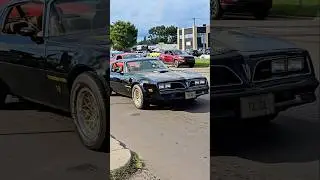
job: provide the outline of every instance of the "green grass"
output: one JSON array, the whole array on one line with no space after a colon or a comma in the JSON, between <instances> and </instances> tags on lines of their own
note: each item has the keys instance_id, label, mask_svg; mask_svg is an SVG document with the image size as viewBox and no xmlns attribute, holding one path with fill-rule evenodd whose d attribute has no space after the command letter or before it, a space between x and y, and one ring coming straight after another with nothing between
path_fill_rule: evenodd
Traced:
<instances>
[{"instance_id":1,"label":"green grass","mask_svg":"<svg viewBox=\"0 0 320 180\"><path fill-rule=\"evenodd\" d=\"M145 168L145 164L136 153L132 152L132 157L130 162L125 166L121 168L111 172L110 175L110 180L123 180L131 178L129 177L131 176L139 170Z\"/></svg>"},{"instance_id":2,"label":"green grass","mask_svg":"<svg viewBox=\"0 0 320 180\"><path fill-rule=\"evenodd\" d=\"M204 59L196 58L195 63L195 67L202 68L209 67L210 65L210 59Z\"/></svg>"},{"instance_id":3,"label":"green grass","mask_svg":"<svg viewBox=\"0 0 320 180\"><path fill-rule=\"evenodd\" d=\"M311 17L315 17L320 15L319 13L320 11L320 5L319 0L302 0L301 3L302 4L299 4L299 0L274 0L273 2L273 6L271 12L274 15L281 15L294 16Z\"/></svg>"}]
</instances>

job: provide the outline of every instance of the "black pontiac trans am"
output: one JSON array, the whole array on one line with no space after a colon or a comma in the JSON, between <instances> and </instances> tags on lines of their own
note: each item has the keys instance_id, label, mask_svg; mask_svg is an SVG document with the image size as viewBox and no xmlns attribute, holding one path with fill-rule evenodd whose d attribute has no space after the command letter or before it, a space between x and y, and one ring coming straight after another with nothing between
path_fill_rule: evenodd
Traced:
<instances>
[{"instance_id":1,"label":"black pontiac trans am","mask_svg":"<svg viewBox=\"0 0 320 180\"><path fill-rule=\"evenodd\" d=\"M0 7L0 109L6 107L5 102L7 95L12 95L28 100L66 111L72 116L80 138L85 146L94 150L109 151L110 135L108 130L109 114L109 75L109 44L107 32L109 4L102 0L93 1L69 0L12 0Z\"/></svg>"},{"instance_id":2,"label":"black pontiac trans am","mask_svg":"<svg viewBox=\"0 0 320 180\"><path fill-rule=\"evenodd\" d=\"M136 58L134 59L126 59L117 61L111 64L110 83L111 90L116 93L126 96L131 97L135 106L139 109L145 109L151 104L156 104L161 102L183 101L192 101L201 95L208 94L209 87L207 79L200 74L187 71L174 71L169 69L161 60L154 58Z\"/></svg>"},{"instance_id":3,"label":"black pontiac trans am","mask_svg":"<svg viewBox=\"0 0 320 180\"><path fill-rule=\"evenodd\" d=\"M276 117L278 113L292 107L316 101L315 91L319 84L315 76L314 69L310 55L307 50L302 49L282 40L271 37L256 34L246 30L226 30L217 28L212 35L212 40L211 45L212 49L211 56L211 82L210 86L211 102L211 117L214 119L222 119L231 118L253 120L260 122L268 122Z\"/></svg>"}]
</instances>

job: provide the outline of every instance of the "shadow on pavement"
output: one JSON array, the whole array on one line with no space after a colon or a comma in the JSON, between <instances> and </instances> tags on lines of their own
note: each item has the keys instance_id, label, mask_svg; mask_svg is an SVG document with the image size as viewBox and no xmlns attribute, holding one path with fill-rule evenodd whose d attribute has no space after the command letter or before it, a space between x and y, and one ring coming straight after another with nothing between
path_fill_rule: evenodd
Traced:
<instances>
[{"instance_id":1,"label":"shadow on pavement","mask_svg":"<svg viewBox=\"0 0 320 180\"><path fill-rule=\"evenodd\" d=\"M204 99L198 99L194 101L185 101L175 102L171 104L165 104L155 105L150 107L149 110L164 110L179 111L183 111L193 113L206 113L210 112L210 108L209 103L210 105L210 100Z\"/></svg>"},{"instance_id":2,"label":"shadow on pavement","mask_svg":"<svg viewBox=\"0 0 320 180\"><path fill-rule=\"evenodd\" d=\"M173 103L159 104L153 104L146 110L153 110L157 111L162 110L181 111L183 111L193 113L206 113L210 112L210 99L207 99L199 98L194 101L178 101ZM132 100L129 98L128 97L117 94L113 94L110 96L117 97L121 97L126 99L128 101L122 103L118 102L115 104L132 104L134 107Z\"/></svg>"},{"instance_id":3,"label":"shadow on pavement","mask_svg":"<svg viewBox=\"0 0 320 180\"><path fill-rule=\"evenodd\" d=\"M320 149L319 136L320 138L320 123L313 123L298 119L288 117L280 116L272 123L266 126L256 126L247 124L243 124L239 122L218 122L211 124L211 156L234 156L254 161L265 163L278 163L301 162L315 161L319 159Z\"/></svg>"},{"instance_id":4,"label":"shadow on pavement","mask_svg":"<svg viewBox=\"0 0 320 180\"><path fill-rule=\"evenodd\" d=\"M16 100L18 99L13 100L10 96L7 100L5 107L1 110L13 111L20 110L35 110L41 112L48 112L60 115L62 116L71 117L70 113L66 112L43 105L39 104L24 100Z\"/></svg>"}]
</instances>

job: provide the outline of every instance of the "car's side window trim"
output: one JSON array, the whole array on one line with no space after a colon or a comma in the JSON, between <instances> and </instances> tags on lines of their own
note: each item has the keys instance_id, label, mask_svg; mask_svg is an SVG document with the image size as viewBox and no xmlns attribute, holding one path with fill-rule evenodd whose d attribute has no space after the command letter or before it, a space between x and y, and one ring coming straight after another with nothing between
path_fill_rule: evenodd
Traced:
<instances>
[{"instance_id":1,"label":"car's side window trim","mask_svg":"<svg viewBox=\"0 0 320 180\"><path fill-rule=\"evenodd\" d=\"M4 9L1 13L0 15L3 17L0 22L1 23L0 32L2 34L11 35L15 35L17 34L12 34L4 33L3 30L5 29L5 25L7 24L8 17L15 7L21 5L19 6L24 5L30 3L38 4L42 4L42 17L43 15L42 22L42 28L43 34L45 31L45 23L44 18L46 13L45 12L46 7L46 3L43 2L38 0L30 0L32 1L27 1L19 2L12 4L10 4L6 7ZM22 15L20 14L21 8L20 10L17 8L19 15Z\"/></svg>"}]
</instances>

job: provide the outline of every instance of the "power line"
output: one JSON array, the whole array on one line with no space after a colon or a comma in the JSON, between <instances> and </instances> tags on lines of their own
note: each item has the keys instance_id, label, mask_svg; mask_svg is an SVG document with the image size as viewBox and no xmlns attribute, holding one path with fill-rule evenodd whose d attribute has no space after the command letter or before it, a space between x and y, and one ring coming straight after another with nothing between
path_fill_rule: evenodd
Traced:
<instances>
[{"instance_id":1,"label":"power line","mask_svg":"<svg viewBox=\"0 0 320 180\"><path fill-rule=\"evenodd\" d=\"M193 25L196 26L196 20L198 19L202 19L200 18L194 18L196 17L192 18L193 22Z\"/></svg>"}]
</instances>

